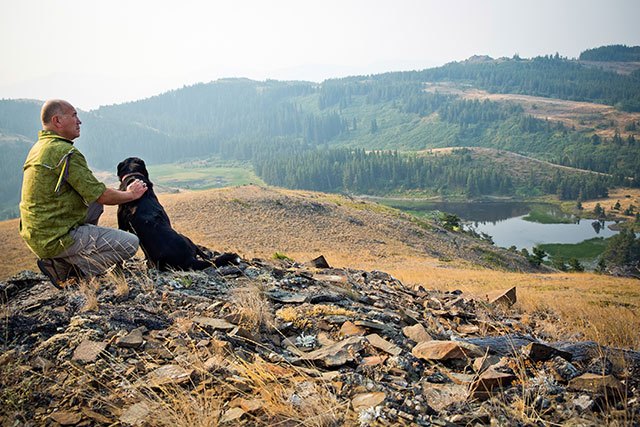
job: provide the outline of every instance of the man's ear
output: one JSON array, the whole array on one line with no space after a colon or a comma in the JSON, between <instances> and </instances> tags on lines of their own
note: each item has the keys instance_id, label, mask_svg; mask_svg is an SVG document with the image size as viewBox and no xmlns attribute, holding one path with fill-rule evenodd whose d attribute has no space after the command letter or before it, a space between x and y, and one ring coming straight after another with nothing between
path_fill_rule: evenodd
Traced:
<instances>
[{"instance_id":1,"label":"man's ear","mask_svg":"<svg viewBox=\"0 0 640 427\"><path fill-rule=\"evenodd\" d=\"M61 121L60 120L60 116L57 114L56 114L52 116L51 121L52 125L56 128L58 128L62 127Z\"/></svg>"}]
</instances>

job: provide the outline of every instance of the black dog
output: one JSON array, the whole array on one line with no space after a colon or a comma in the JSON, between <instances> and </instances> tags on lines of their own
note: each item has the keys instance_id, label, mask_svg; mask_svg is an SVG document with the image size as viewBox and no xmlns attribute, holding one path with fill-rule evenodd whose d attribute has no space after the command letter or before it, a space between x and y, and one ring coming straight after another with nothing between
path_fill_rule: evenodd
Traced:
<instances>
[{"instance_id":1,"label":"black dog","mask_svg":"<svg viewBox=\"0 0 640 427\"><path fill-rule=\"evenodd\" d=\"M231 264L239 264L240 258L235 254L226 253L213 258L204 251L208 249L197 246L188 238L175 231L171 226L170 220L155 194L144 161L138 158L133 157L126 159L118 164L117 172L120 182L119 190L125 190L129 184L138 179L146 183L147 191L137 200L119 205L117 215L119 228L136 234L140 241L140 245L146 256L149 266L161 270L173 269L186 270L202 270L214 265L218 267Z\"/></svg>"}]
</instances>

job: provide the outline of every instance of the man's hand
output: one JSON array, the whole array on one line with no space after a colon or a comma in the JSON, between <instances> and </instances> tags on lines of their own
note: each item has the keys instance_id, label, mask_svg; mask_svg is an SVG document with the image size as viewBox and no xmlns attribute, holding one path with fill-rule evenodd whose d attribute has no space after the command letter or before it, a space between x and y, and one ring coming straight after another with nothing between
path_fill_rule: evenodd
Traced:
<instances>
[{"instance_id":1,"label":"man's hand","mask_svg":"<svg viewBox=\"0 0 640 427\"><path fill-rule=\"evenodd\" d=\"M142 196L147 190L147 184L142 181L138 179L137 179L132 182L132 183L128 185L126 190L127 192L131 192L135 198L132 200L136 200Z\"/></svg>"},{"instance_id":2,"label":"man's hand","mask_svg":"<svg viewBox=\"0 0 640 427\"><path fill-rule=\"evenodd\" d=\"M106 205L115 205L130 202L139 199L147 190L147 186L143 181L136 179L135 181L128 185L127 189L123 191L116 190L108 187L101 196L97 200L97 202Z\"/></svg>"}]
</instances>

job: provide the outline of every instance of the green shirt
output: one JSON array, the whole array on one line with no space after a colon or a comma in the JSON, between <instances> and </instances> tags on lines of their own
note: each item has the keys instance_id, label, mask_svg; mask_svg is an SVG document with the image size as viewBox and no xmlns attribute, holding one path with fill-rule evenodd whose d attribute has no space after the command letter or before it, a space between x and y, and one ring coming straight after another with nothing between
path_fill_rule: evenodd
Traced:
<instances>
[{"instance_id":1,"label":"green shirt","mask_svg":"<svg viewBox=\"0 0 640 427\"><path fill-rule=\"evenodd\" d=\"M20 234L33 252L40 258L54 257L70 246L74 241L68 232L85 222L89 204L97 200L107 187L97 180L89 168L83 155L73 146L73 142L62 137L51 131L39 131L39 140L30 150L23 168L24 172L20 208L21 219L20 224Z\"/></svg>"}]
</instances>

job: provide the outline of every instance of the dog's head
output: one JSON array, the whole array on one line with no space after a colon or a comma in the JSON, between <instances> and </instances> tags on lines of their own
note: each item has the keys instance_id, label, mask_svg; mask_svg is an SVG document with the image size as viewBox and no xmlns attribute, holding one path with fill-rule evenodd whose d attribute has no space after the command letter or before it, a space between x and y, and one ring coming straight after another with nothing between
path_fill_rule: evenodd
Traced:
<instances>
[{"instance_id":1,"label":"dog's head","mask_svg":"<svg viewBox=\"0 0 640 427\"><path fill-rule=\"evenodd\" d=\"M142 159L135 157L129 157L118 164L117 169L117 174L120 181L126 176L134 173L143 175L148 181L149 177L148 172L145 163Z\"/></svg>"}]
</instances>

